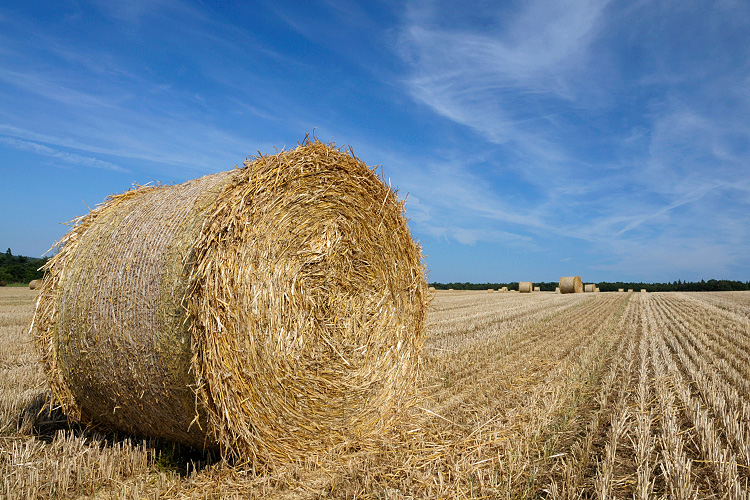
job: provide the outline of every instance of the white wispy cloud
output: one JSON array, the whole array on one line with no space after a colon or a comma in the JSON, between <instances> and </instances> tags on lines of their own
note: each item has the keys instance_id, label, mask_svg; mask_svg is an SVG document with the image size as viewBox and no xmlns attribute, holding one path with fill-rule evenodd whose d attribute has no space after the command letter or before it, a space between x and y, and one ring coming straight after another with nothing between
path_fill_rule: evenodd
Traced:
<instances>
[{"instance_id":1,"label":"white wispy cloud","mask_svg":"<svg viewBox=\"0 0 750 500\"><path fill-rule=\"evenodd\" d=\"M401 30L399 53L409 68L404 81L406 92L440 116L477 132L486 143L473 149L499 149L505 163L487 162L485 170L450 167L456 175L450 179L435 168L420 181L440 194L436 200L420 192L424 212L436 217L444 207L458 241L474 242L500 228L542 239L547 235L576 240L613 263L610 268L639 268L647 272L685 268L713 255L713 262L701 267L715 273L741 264L743 258L732 250L741 241L749 245L748 231L741 229L750 201L744 188L750 166L750 129L745 118L750 112L747 84L750 71L741 53L721 60L706 56L726 42L717 27L722 23L737 30L743 25L726 5L710 12L711 24L691 25L699 14L691 7L662 7L643 2L626 6L606 2L572 1L552 7L548 2L529 2L495 12L486 8L479 13L482 23L443 22L452 15L441 5L411 2ZM493 167L515 172L527 183L513 204L498 193L489 173ZM643 53L642 65L634 67L629 59L632 53ZM675 248L675 259L669 262L669 247ZM470 208L448 212L447 206Z\"/></svg>"},{"instance_id":2,"label":"white wispy cloud","mask_svg":"<svg viewBox=\"0 0 750 500\"><path fill-rule=\"evenodd\" d=\"M255 139L246 128L231 128L256 100L246 99L239 91L239 81L235 81L225 100L208 102L198 93L172 80L165 80L142 68L134 68L126 56L92 46L71 45L69 41L39 31L32 25L17 22L13 28L25 34L23 44L0 33L0 42L6 42L16 57L0 63L0 97L6 103L0 111L0 132L21 140L42 142L54 146L74 149L92 154L101 154L158 165L171 176L183 169L194 174L228 169L254 152L272 150L272 143ZM168 10L187 18L175 23L175 29L167 30L174 35L174 44L185 43L175 35L192 29L191 36L207 39L213 36L211 29L224 29L205 14L176 2L165 2L157 9ZM224 87L226 70L210 67L218 61L205 60L207 74L216 75L215 84ZM138 22L138 16L148 16L151 8L145 4L125 16L127 22ZM237 36L241 28L228 26L225 31ZM247 71L234 71L237 80ZM219 119L218 112L226 113L226 120ZM256 104L256 116L264 112ZM245 87L242 92L250 93L253 89ZM40 58L50 62L38 65ZM238 57L239 51L235 46L234 55Z\"/></svg>"},{"instance_id":3,"label":"white wispy cloud","mask_svg":"<svg viewBox=\"0 0 750 500\"><path fill-rule=\"evenodd\" d=\"M74 165L103 169L119 172L129 172L129 170L112 163L89 156L58 150L45 145L34 142L8 137L0 136L0 143L20 151L26 151Z\"/></svg>"},{"instance_id":4,"label":"white wispy cloud","mask_svg":"<svg viewBox=\"0 0 750 500\"><path fill-rule=\"evenodd\" d=\"M575 99L577 89L572 88L568 80L585 60L588 46L593 38L606 1L574 1L555 3L537 1L525 3L521 11L512 14L510 19L502 19L500 14L487 9L481 13L495 24L491 29L480 32L465 29L437 26L422 3L412 4L401 37L402 56L411 64L412 71L407 80L408 89L415 98L446 118L470 127L492 142L501 144L508 143L546 161L559 161L569 157L564 149L544 132L555 124L556 103Z\"/></svg>"}]
</instances>

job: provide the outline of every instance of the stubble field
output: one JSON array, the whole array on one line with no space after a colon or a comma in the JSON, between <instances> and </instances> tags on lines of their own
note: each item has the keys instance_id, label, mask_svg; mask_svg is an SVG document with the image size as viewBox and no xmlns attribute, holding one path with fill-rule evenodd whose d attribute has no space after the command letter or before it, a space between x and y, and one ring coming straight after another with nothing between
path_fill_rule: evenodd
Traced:
<instances>
[{"instance_id":1,"label":"stubble field","mask_svg":"<svg viewBox=\"0 0 750 500\"><path fill-rule=\"evenodd\" d=\"M750 498L750 292L704 293L606 293L563 295L539 293L438 292L431 308L418 400L398 429L369 446L334 455L321 454L259 474L164 443L78 429L64 430L59 422L39 422L38 407L48 390L26 330L33 311L34 292L25 288L0 288L0 498L574 498Z\"/></svg>"}]
</instances>

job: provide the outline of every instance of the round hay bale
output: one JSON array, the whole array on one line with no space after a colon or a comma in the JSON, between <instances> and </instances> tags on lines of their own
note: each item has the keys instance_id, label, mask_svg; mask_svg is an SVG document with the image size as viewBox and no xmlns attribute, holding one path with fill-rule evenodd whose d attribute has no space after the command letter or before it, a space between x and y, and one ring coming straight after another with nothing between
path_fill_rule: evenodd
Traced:
<instances>
[{"instance_id":1,"label":"round hay bale","mask_svg":"<svg viewBox=\"0 0 750 500\"><path fill-rule=\"evenodd\" d=\"M0 287L4 287L7 286L7 282L5 281L0 280Z\"/></svg>"},{"instance_id":2,"label":"round hay bale","mask_svg":"<svg viewBox=\"0 0 750 500\"><path fill-rule=\"evenodd\" d=\"M556 294L560 294L561 292L560 293L560 288L559 286L555 288L555 292Z\"/></svg>"},{"instance_id":3,"label":"round hay bale","mask_svg":"<svg viewBox=\"0 0 750 500\"><path fill-rule=\"evenodd\" d=\"M508 288L509 287L505 286L500 289L501 292L508 292Z\"/></svg>"},{"instance_id":4,"label":"round hay bale","mask_svg":"<svg viewBox=\"0 0 750 500\"><path fill-rule=\"evenodd\" d=\"M541 290L541 288L539 287L534 287L533 290L535 292L540 292Z\"/></svg>"},{"instance_id":5,"label":"round hay bale","mask_svg":"<svg viewBox=\"0 0 750 500\"><path fill-rule=\"evenodd\" d=\"M618 293L623 293L624 291L624 289L623 288L619 288L618 291Z\"/></svg>"},{"instance_id":6,"label":"round hay bale","mask_svg":"<svg viewBox=\"0 0 750 500\"><path fill-rule=\"evenodd\" d=\"M533 284L530 282L519 282L519 287L518 291L521 293L531 293L533 289Z\"/></svg>"},{"instance_id":7,"label":"round hay bale","mask_svg":"<svg viewBox=\"0 0 750 500\"><path fill-rule=\"evenodd\" d=\"M41 287L42 280L40 279L36 279L38 280L31 280L29 283L29 287L32 291Z\"/></svg>"},{"instance_id":8,"label":"round hay bale","mask_svg":"<svg viewBox=\"0 0 750 500\"><path fill-rule=\"evenodd\" d=\"M573 276L571 277L561 277L559 281L559 285L560 293L566 294L569 293L583 293L584 290L582 281L580 276Z\"/></svg>"},{"instance_id":9,"label":"round hay bale","mask_svg":"<svg viewBox=\"0 0 750 500\"><path fill-rule=\"evenodd\" d=\"M640 289L641 293L647 293L647 289L641 289L641 291Z\"/></svg>"},{"instance_id":10,"label":"round hay bale","mask_svg":"<svg viewBox=\"0 0 750 500\"><path fill-rule=\"evenodd\" d=\"M423 340L428 293L420 249L411 236L399 197L370 168L353 156L318 141L307 141L292 151L246 161L242 168L170 186L142 187L111 197L79 221L63 240L59 253L48 262L31 329L39 348L50 385L68 415L87 425L177 441L199 448L218 448L236 459L270 465L340 446L354 445L387 431L412 399Z\"/></svg>"},{"instance_id":11,"label":"round hay bale","mask_svg":"<svg viewBox=\"0 0 750 500\"><path fill-rule=\"evenodd\" d=\"M628 289L628 293L632 293L633 291L633 289Z\"/></svg>"},{"instance_id":12,"label":"round hay bale","mask_svg":"<svg viewBox=\"0 0 750 500\"><path fill-rule=\"evenodd\" d=\"M585 284L584 288L584 292L587 293L591 293L595 291L595 285L593 284Z\"/></svg>"}]
</instances>

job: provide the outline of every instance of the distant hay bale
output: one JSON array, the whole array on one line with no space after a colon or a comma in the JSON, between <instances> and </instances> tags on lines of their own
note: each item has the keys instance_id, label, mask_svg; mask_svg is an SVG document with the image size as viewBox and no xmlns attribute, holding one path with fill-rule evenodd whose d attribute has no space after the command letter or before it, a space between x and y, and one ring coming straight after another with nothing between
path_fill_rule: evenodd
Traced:
<instances>
[{"instance_id":1,"label":"distant hay bale","mask_svg":"<svg viewBox=\"0 0 750 500\"><path fill-rule=\"evenodd\" d=\"M534 287L533 290L535 292L540 292L541 290L541 288L537 286L538 287Z\"/></svg>"},{"instance_id":2,"label":"distant hay bale","mask_svg":"<svg viewBox=\"0 0 750 500\"><path fill-rule=\"evenodd\" d=\"M624 291L624 289L623 288L619 288L618 291L619 293L623 293Z\"/></svg>"},{"instance_id":3,"label":"distant hay bale","mask_svg":"<svg viewBox=\"0 0 750 500\"><path fill-rule=\"evenodd\" d=\"M518 291L521 293L531 293L533 289L533 285L532 282L519 282L519 286Z\"/></svg>"},{"instance_id":4,"label":"distant hay bale","mask_svg":"<svg viewBox=\"0 0 750 500\"><path fill-rule=\"evenodd\" d=\"M589 293L591 293L595 291L595 285L593 284L585 284L584 288L584 292Z\"/></svg>"},{"instance_id":5,"label":"distant hay bale","mask_svg":"<svg viewBox=\"0 0 750 500\"><path fill-rule=\"evenodd\" d=\"M454 291L454 289L453 288L449 288L448 291Z\"/></svg>"},{"instance_id":6,"label":"distant hay bale","mask_svg":"<svg viewBox=\"0 0 750 500\"><path fill-rule=\"evenodd\" d=\"M560 287L556 287L555 289L555 293L558 294L562 293L560 291Z\"/></svg>"},{"instance_id":7,"label":"distant hay bale","mask_svg":"<svg viewBox=\"0 0 750 500\"><path fill-rule=\"evenodd\" d=\"M415 385L424 333L428 295L420 249L411 236L399 197L370 168L353 156L315 140L290 151L246 161L242 168L203 177L182 184L139 188L111 197L79 221L63 240L58 254L49 260L31 328L50 384L67 415L87 425L180 442L199 448L219 448L238 460L270 465L360 443L386 432L409 404Z\"/></svg>"},{"instance_id":8,"label":"distant hay bale","mask_svg":"<svg viewBox=\"0 0 750 500\"><path fill-rule=\"evenodd\" d=\"M491 292L495 292L495 290L491 288L490 288L486 291Z\"/></svg>"},{"instance_id":9,"label":"distant hay bale","mask_svg":"<svg viewBox=\"0 0 750 500\"><path fill-rule=\"evenodd\" d=\"M600 289L597 287L595 287L594 290L594 292L598 293L599 291L600 293Z\"/></svg>"},{"instance_id":10,"label":"distant hay bale","mask_svg":"<svg viewBox=\"0 0 750 500\"><path fill-rule=\"evenodd\" d=\"M628 293L632 293L633 291L633 289L628 289Z\"/></svg>"},{"instance_id":11,"label":"distant hay bale","mask_svg":"<svg viewBox=\"0 0 750 500\"><path fill-rule=\"evenodd\" d=\"M647 289L641 289L641 291L640 289L641 293L647 293Z\"/></svg>"},{"instance_id":12,"label":"distant hay bale","mask_svg":"<svg viewBox=\"0 0 750 500\"><path fill-rule=\"evenodd\" d=\"M570 277L561 277L559 281L559 288L560 292L565 294L570 293L584 293L583 284L580 276L574 276Z\"/></svg>"},{"instance_id":13,"label":"distant hay bale","mask_svg":"<svg viewBox=\"0 0 750 500\"><path fill-rule=\"evenodd\" d=\"M509 287L505 286L500 289L501 292L508 292L508 288Z\"/></svg>"},{"instance_id":14,"label":"distant hay bale","mask_svg":"<svg viewBox=\"0 0 750 500\"><path fill-rule=\"evenodd\" d=\"M433 292L437 291L436 290L436 288L431 286L432 287L428 287L428 291Z\"/></svg>"},{"instance_id":15,"label":"distant hay bale","mask_svg":"<svg viewBox=\"0 0 750 500\"><path fill-rule=\"evenodd\" d=\"M41 287L42 281L41 279L37 279L29 282L29 287L32 291Z\"/></svg>"},{"instance_id":16,"label":"distant hay bale","mask_svg":"<svg viewBox=\"0 0 750 500\"><path fill-rule=\"evenodd\" d=\"M5 281L0 281L0 287L4 287L7 286L7 282Z\"/></svg>"}]
</instances>

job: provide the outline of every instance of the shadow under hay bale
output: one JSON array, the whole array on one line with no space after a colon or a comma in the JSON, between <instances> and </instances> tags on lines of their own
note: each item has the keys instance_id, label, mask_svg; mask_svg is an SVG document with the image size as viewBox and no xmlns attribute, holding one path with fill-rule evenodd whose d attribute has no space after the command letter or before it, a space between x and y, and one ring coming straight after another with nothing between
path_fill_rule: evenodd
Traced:
<instances>
[{"instance_id":1,"label":"shadow under hay bale","mask_svg":"<svg viewBox=\"0 0 750 500\"><path fill-rule=\"evenodd\" d=\"M158 467L171 470L184 477L192 471L198 471L207 466L218 462L221 458L219 454L211 451L200 450L184 444L151 438L146 438L115 431L103 433L94 429L85 427L70 419L63 413L61 405L53 400L51 394L46 392L38 395L18 414L17 431L22 435L31 435L50 444L60 432L69 433L75 436L82 437L91 445L108 447L126 443L138 446L140 442L153 456Z\"/></svg>"},{"instance_id":2,"label":"shadow under hay bale","mask_svg":"<svg viewBox=\"0 0 750 500\"><path fill-rule=\"evenodd\" d=\"M387 431L409 405L415 388L429 295L419 246L412 239L399 197L372 170L354 156L312 140L291 151L247 161L244 167L171 186L143 187L112 197L81 219L63 240L59 253L48 262L32 327L50 385L68 415L88 426L182 443L203 450L219 448L238 459L266 463L299 459L311 453L363 444Z\"/></svg>"},{"instance_id":3,"label":"shadow under hay bale","mask_svg":"<svg viewBox=\"0 0 750 500\"><path fill-rule=\"evenodd\" d=\"M63 413L62 406L51 398L53 397L49 393L43 392L33 399L21 412L18 418L17 427L19 433L27 435L34 435L46 441L51 441L58 431L68 430L78 432L82 429L78 424L72 421Z\"/></svg>"}]
</instances>

